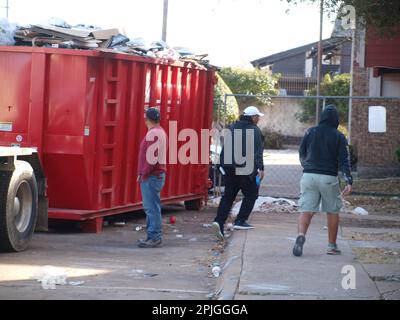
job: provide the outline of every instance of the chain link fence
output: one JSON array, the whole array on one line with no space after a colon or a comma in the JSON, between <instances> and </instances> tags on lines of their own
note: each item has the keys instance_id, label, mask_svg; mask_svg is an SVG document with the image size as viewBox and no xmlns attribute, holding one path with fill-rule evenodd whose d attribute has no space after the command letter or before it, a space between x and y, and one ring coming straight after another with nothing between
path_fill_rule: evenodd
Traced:
<instances>
[{"instance_id":1,"label":"chain link fence","mask_svg":"<svg viewBox=\"0 0 400 320\"><path fill-rule=\"evenodd\" d=\"M261 120L259 125L265 137L267 147L273 145L275 149L266 148L264 154L265 172L266 176L260 189L260 195L297 199L300 194L300 181L302 174L302 169L299 159L298 150L300 142L306 130L318 123L316 113L317 99L320 106L320 113L328 104L334 104L338 108L340 116L340 125L339 130L348 137L351 164L354 177L354 193L361 195L396 197L400 195L400 140L400 97L333 97L323 96L319 97L303 96L270 96L268 105L260 105L256 106L266 115ZM225 102L235 97L240 104L240 99L247 98L257 98L257 96L242 94L233 94L225 96ZM214 180L217 185L223 185L222 178L218 177ZM221 119L222 127L229 125L225 120ZM279 141L271 144L273 138Z\"/></svg>"}]
</instances>

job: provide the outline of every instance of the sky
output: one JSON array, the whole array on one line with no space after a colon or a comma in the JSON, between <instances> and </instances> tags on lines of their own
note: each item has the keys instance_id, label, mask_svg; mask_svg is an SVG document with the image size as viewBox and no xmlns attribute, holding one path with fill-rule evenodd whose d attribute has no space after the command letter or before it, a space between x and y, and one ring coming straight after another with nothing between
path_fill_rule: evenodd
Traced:
<instances>
[{"instance_id":1,"label":"sky","mask_svg":"<svg viewBox=\"0 0 400 320\"><path fill-rule=\"evenodd\" d=\"M219 66L251 67L250 61L266 56L317 41L319 37L319 10L318 5L303 4L299 5L288 5L286 1L276 0L169 0L169 8L167 42L170 46L176 46L187 47L199 54L207 53L212 63ZM9 21L21 24L33 24L45 21L52 17L61 18L71 25L82 23L107 28L117 27L130 38L142 37L149 42L161 40L163 0L21 0L9 0ZM323 38L329 38L333 28L332 20L325 16ZM5 6L7 0L0 0L0 8ZM5 9L1 8L0 16L5 16Z\"/></svg>"}]
</instances>

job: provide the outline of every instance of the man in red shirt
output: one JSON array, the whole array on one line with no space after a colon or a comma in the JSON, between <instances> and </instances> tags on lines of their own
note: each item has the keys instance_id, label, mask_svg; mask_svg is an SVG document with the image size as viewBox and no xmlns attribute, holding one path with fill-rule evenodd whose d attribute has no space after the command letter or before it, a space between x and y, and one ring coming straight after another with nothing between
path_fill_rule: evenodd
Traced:
<instances>
[{"instance_id":1,"label":"man in red shirt","mask_svg":"<svg viewBox=\"0 0 400 320\"><path fill-rule=\"evenodd\" d=\"M165 182L166 168L167 136L165 131L160 125L160 113L158 109L154 108L149 108L146 112L146 124L148 131L140 146L138 172L138 181L140 185L144 209L146 214L147 236L147 240L140 240L138 246L141 248L151 248L162 247L162 229L161 206L160 194Z\"/></svg>"}]
</instances>

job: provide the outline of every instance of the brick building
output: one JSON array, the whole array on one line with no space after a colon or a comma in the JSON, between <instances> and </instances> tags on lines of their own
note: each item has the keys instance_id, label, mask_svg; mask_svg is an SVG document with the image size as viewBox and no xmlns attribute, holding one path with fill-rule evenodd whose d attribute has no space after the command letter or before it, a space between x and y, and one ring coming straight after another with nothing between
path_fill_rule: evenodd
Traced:
<instances>
[{"instance_id":1,"label":"brick building","mask_svg":"<svg viewBox=\"0 0 400 320\"><path fill-rule=\"evenodd\" d=\"M394 152L400 147L400 35L393 38L381 38L368 28L360 28L356 31L353 88L353 96L388 97L399 97L398 99L381 99L354 100L353 105L351 139L351 143L354 147L358 160L357 166L359 177L379 177L400 176L400 165ZM370 106L383 106L386 110L386 132L370 132L370 122L375 120L370 114Z\"/></svg>"}]
</instances>

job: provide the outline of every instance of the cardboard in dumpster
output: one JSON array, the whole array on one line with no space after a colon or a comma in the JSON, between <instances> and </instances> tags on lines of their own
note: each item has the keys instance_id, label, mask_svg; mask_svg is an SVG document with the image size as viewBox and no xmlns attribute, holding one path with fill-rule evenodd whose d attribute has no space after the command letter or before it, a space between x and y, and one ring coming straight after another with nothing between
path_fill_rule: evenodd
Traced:
<instances>
[{"instance_id":1,"label":"cardboard in dumpster","mask_svg":"<svg viewBox=\"0 0 400 320\"><path fill-rule=\"evenodd\" d=\"M114 28L114 29L103 29L92 31L91 34L95 40L107 40L111 38L113 36L115 36L119 34L119 30Z\"/></svg>"}]
</instances>

